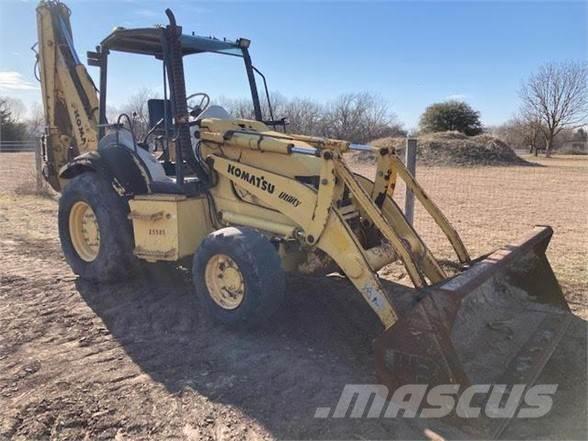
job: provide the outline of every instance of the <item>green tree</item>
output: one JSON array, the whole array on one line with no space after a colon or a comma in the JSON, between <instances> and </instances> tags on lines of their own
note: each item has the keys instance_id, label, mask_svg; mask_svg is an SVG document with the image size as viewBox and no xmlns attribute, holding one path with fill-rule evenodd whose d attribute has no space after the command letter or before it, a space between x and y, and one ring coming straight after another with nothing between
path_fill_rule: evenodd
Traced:
<instances>
[{"instance_id":1,"label":"green tree","mask_svg":"<svg viewBox=\"0 0 588 441\"><path fill-rule=\"evenodd\" d=\"M419 124L420 130L424 132L458 131L469 136L473 136L482 133L483 129L480 119L480 113L463 101L450 100L439 103L435 103L429 106L421 116Z\"/></svg>"},{"instance_id":2,"label":"green tree","mask_svg":"<svg viewBox=\"0 0 588 441\"><path fill-rule=\"evenodd\" d=\"M0 141L23 141L26 137L26 125L13 117L13 113L10 107L10 101L6 98L0 96Z\"/></svg>"}]
</instances>

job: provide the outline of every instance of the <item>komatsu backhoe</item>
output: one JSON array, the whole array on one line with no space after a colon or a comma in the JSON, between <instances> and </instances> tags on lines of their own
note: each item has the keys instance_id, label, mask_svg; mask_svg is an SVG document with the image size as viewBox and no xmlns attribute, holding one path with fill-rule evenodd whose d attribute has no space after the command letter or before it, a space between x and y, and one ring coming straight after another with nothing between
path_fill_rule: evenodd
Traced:
<instances>
[{"instance_id":1,"label":"komatsu backhoe","mask_svg":"<svg viewBox=\"0 0 588 441\"><path fill-rule=\"evenodd\" d=\"M117 28L88 55L88 64L100 68L98 90L74 50L69 9L60 1L42 1L38 7L38 59L46 122L44 145L44 177L60 195L58 223L63 252L73 271L81 277L101 282L130 278L139 261L173 262L192 257L195 289L213 318L227 325L245 327L270 319L285 297L285 272L322 272L330 268L345 275L382 323L383 334L375 341L376 369L382 382L392 388L405 384L533 383L563 335L572 317L545 253L553 231L548 226L535 227L526 238L486 255L472 260L458 234L391 149L352 144L345 141L286 133L284 120L264 119L255 77L261 72L251 63L248 39L222 40L182 33L171 11L167 10L168 26L133 29ZM108 55L114 51L146 55L162 62L163 99L148 100L150 129L144 139L136 139L130 114L107 122L106 111ZM183 57L209 53L242 58L251 94L255 120L234 119L204 92L186 93ZM450 277L393 200L395 185L401 179L440 228L455 251L460 270ZM414 286L409 304L397 301L393 291L385 289L376 272L396 260L403 264ZM378 156L374 181L351 172L343 154L353 150L371 150Z\"/></svg>"}]
</instances>

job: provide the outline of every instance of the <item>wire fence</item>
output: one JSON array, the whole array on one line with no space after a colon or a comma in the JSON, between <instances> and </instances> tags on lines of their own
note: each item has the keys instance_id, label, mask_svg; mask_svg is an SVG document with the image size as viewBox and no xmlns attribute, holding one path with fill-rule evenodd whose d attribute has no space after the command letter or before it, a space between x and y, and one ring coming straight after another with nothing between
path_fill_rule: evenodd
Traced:
<instances>
[{"instance_id":1,"label":"wire fence","mask_svg":"<svg viewBox=\"0 0 588 441\"><path fill-rule=\"evenodd\" d=\"M535 225L551 225L556 232L548 253L557 272L563 276L562 280L585 285L588 280L588 268L586 256L588 249L588 156L560 155L549 159L532 157L519 152L532 165L524 166L426 166L418 162L416 168L416 179L455 227L473 257L488 253L521 237ZM438 258L455 260L455 256L448 241L424 208L416 200L413 226ZM361 161L351 164L355 171L372 178L375 170L374 163ZM404 209L406 189L402 182L396 188L394 198L400 207Z\"/></svg>"},{"instance_id":2,"label":"wire fence","mask_svg":"<svg viewBox=\"0 0 588 441\"><path fill-rule=\"evenodd\" d=\"M539 158L537 166L465 167L427 166L417 163L416 178L458 231L473 256L483 254L516 239L537 224L550 225L555 229L554 243L551 248L558 266L569 273L571 279L588 280L586 253L588 249L588 157L572 156L557 156L549 160ZM48 188L39 177L40 159L37 142L0 144L0 193L35 194ZM436 256L442 259L454 258L451 248L440 230L417 201L415 205L414 226ZM357 162L351 164L355 171L370 177L374 176L375 167L373 163ZM400 207L404 207L405 187L400 183L394 197Z\"/></svg>"},{"instance_id":3,"label":"wire fence","mask_svg":"<svg viewBox=\"0 0 588 441\"><path fill-rule=\"evenodd\" d=\"M583 159L571 158L549 166L519 167L463 168L425 167L417 168L417 177L429 194L440 206L448 218L460 233L465 243L474 255L486 253L523 235L535 225L551 225L556 231L555 244L561 252L575 254L584 265L578 269L586 272L586 260L580 257L587 249L588 193L588 169ZM417 204L415 219L415 227L432 246L437 254L447 257L452 255L447 242L425 210ZM584 162L583 167L577 164L578 160Z\"/></svg>"},{"instance_id":4,"label":"wire fence","mask_svg":"<svg viewBox=\"0 0 588 441\"><path fill-rule=\"evenodd\" d=\"M20 141L4 141L0 142L0 153L10 153L31 152L35 151L39 144L39 140L30 139L32 140Z\"/></svg>"},{"instance_id":5,"label":"wire fence","mask_svg":"<svg viewBox=\"0 0 588 441\"><path fill-rule=\"evenodd\" d=\"M40 140L33 139L24 141L4 141L0 142L0 192L4 192L24 194L46 194L48 187L42 176L42 168Z\"/></svg>"}]
</instances>

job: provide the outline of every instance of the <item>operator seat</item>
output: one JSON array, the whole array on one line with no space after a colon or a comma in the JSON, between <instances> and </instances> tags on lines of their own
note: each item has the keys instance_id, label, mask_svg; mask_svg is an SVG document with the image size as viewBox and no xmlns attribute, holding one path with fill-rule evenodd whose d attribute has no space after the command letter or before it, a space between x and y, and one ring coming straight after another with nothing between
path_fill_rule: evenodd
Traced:
<instances>
[{"instance_id":1,"label":"operator seat","mask_svg":"<svg viewBox=\"0 0 588 441\"><path fill-rule=\"evenodd\" d=\"M153 193L176 194L190 196L195 196L202 191L202 184L198 178L188 176L184 180L184 186L178 185L174 179L166 175L162 164L148 151L135 144L131 131L123 128L108 133L99 141L98 152L110 171L117 179L122 187L135 194L146 194Z\"/></svg>"},{"instance_id":2,"label":"operator seat","mask_svg":"<svg viewBox=\"0 0 588 441\"><path fill-rule=\"evenodd\" d=\"M183 187L177 184L176 179L167 175L163 166L152 153L136 144L131 132L127 129L121 128L106 134L99 142L98 151L108 164L114 175L123 177L121 184L125 187L133 188L135 194L157 193L196 196L202 192L203 183L196 177L190 176L185 177ZM212 105L199 115L197 119L211 118L230 119L231 115L220 105ZM196 135L199 127L195 126L191 128L191 138L196 141L192 145L196 156L200 142Z\"/></svg>"}]
</instances>

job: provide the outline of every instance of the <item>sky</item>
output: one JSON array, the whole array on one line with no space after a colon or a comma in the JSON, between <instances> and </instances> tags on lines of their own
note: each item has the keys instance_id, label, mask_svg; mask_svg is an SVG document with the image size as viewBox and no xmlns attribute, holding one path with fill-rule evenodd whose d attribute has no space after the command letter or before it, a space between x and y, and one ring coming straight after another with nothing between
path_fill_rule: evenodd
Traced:
<instances>
[{"instance_id":1,"label":"sky","mask_svg":"<svg viewBox=\"0 0 588 441\"><path fill-rule=\"evenodd\" d=\"M250 50L254 64L266 74L270 89L289 97L310 98L320 102L328 101L343 93L366 91L381 95L407 129L414 128L427 105L448 99L462 99L480 111L483 123L489 126L502 123L511 117L519 105L518 91L523 80L544 63L588 59L588 2L475 1L463 2L442 1L284 2L225 2L109 0L69 0L75 45L82 60L115 26L140 27L166 23L164 8L171 7L185 32L233 39L244 37L252 40ZM17 0L0 0L0 95L21 99L28 109L41 100L39 87L33 75L34 55L30 48L36 42L35 1ZM207 54L188 57L185 62L188 93L203 91L213 97L248 97L248 87L242 59ZM136 55L114 54L109 59L109 105L118 106L143 86L161 93L161 65L154 58ZM89 67L97 85L97 68Z\"/></svg>"}]
</instances>

